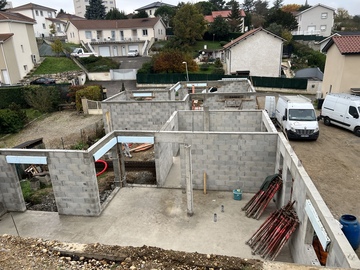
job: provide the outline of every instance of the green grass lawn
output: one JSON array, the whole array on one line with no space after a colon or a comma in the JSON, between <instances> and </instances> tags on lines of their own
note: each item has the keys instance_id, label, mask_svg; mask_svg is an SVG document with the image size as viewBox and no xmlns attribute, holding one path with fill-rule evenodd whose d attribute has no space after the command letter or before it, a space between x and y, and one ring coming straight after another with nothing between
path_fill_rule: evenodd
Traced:
<instances>
[{"instance_id":1,"label":"green grass lawn","mask_svg":"<svg viewBox=\"0 0 360 270\"><path fill-rule=\"evenodd\" d=\"M46 58L36 70L33 74L36 75L46 74L59 73L69 71L74 71L81 70L70 58L64 57L46 57Z\"/></svg>"}]
</instances>

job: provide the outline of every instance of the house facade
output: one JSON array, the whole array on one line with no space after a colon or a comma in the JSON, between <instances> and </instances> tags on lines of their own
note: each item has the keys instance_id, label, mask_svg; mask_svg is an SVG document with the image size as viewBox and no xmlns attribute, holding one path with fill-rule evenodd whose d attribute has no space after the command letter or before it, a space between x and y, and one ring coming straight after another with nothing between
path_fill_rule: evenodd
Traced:
<instances>
[{"instance_id":1,"label":"house facade","mask_svg":"<svg viewBox=\"0 0 360 270\"><path fill-rule=\"evenodd\" d=\"M334 25L334 17L335 9L322 4L318 4L311 7L295 15L295 17L298 23L298 28L294 32L293 30L292 35L317 35L326 37L331 35L332 30Z\"/></svg>"},{"instance_id":2,"label":"house facade","mask_svg":"<svg viewBox=\"0 0 360 270\"><path fill-rule=\"evenodd\" d=\"M19 13L32 19L36 21L34 25L34 32L36 37L44 37L55 36L64 34L64 27L57 23L53 25L54 21L53 21L56 17L56 9L54 9L47 7L31 3L23 5L8 10L8 12L14 12ZM51 31L54 26L55 32ZM59 32L55 31L59 28Z\"/></svg>"},{"instance_id":3,"label":"house facade","mask_svg":"<svg viewBox=\"0 0 360 270\"><path fill-rule=\"evenodd\" d=\"M327 93L357 93L360 89L360 79L359 75L360 59L360 35L355 36L334 36L325 47L323 50L327 56L325 65L324 78L322 86L322 94L324 98Z\"/></svg>"},{"instance_id":4,"label":"house facade","mask_svg":"<svg viewBox=\"0 0 360 270\"><path fill-rule=\"evenodd\" d=\"M224 53L225 71L227 75L236 74L255 76L278 77L281 75L282 48L284 39L262 28L257 28L246 33L234 40L228 43L224 47Z\"/></svg>"},{"instance_id":5,"label":"house facade","mask_svg":"<svg viewBox=\"0 0 360 270\"><path fill-rule=\"evenodd\" d=\"M86 6L89 6L89 0L73 0L75 15L81 17L85 18L86 8ZM112 8L116 8L116 1L114 0L104 0L106 1L102 1L102 3L105 7L105 13L109 12Z\"/></svg>"},{"instance_id":6,"label":"house facade","mask_svg":"<svg viewBox=\"0 0 360 270\"><path fill-rule=\"evenodd\" d=\"M0 80L2 84L12 85L20 82L30 71L39 59L39 54L33 27L35 20L18 13L2 12L0 11L0 51L1 49L0 58Z\"/></svg>"},{"instance_id":7,"label":"house facade","mask_svg":"<svg viewBox=\"0 0 360 270\"><path fill-rule=\"evenodd\" d=\"M155 13L158 8L162 6L168 6L172 8L176 7L175 6L170 4L164 3L161 1L162 2L157 1L159 2L154 2L150 4L139 8L135 10L135 11L139 12L144 11L147 13L150 18L154 18L155 17Z\"/></svg>"},{"instance_id":8,"label":"house facade","mask_svg":"<svg viewBox=\"0 0 360 270\"><path fill-rule=\"evenodd\" d=\"M159 18L141 18L137 19L117 20L71 20L68 22L66 30L67 40L72 43L81 44L86 44L93 48L99 55L109 57L122 56L126 56L129 50L137 50L140 55L144 55L155 40L163 40L166 36L166 29L163 21Z\"/></svg>"}]
</instances>

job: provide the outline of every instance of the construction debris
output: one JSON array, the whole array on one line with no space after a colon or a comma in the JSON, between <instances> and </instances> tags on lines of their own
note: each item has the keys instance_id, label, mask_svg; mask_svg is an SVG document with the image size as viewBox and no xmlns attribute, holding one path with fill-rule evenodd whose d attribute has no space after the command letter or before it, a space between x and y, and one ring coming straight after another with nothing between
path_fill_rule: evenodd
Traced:
<instances>
[{"instance_id":1,"label":"construction debris","mask_svg":"<svg viewBox=\"0 0 360 270\"><path fill-rule=\"evenodd\" d=\"M248 217L252 217L258 219L259 219L261 215L269 203L276 193L281 187L282 183L282 180L279 174L278 174L267 176L263 183L260 189L241 210L246 211L246 216Z\"/></svg>"},{"instance_id":2,"label":"construction debris","mask_svg":"<svg viewBox=\"0 0 360 270\"><path fill-rule=\"evenodd\" d=\"M293 208L295 202L290 202L282 208L272 213L269 217L246 243L252 248L254 254L259 254L263 258L267 260L274 260L288 241L293 232L294 232L299 224L299 220Z\"/></svg>"}]
</instances>

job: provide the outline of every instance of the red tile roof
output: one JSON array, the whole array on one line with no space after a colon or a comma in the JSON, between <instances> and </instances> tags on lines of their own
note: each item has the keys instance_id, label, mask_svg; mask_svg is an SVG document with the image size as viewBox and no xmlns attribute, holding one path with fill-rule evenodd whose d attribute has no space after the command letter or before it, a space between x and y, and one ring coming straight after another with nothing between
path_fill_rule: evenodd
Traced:
<instances>
[{"instance_id":1,"label":"red tile roof","mask_svg":"<svg viewBox=\"0 0 360 270\"><path fill-rule=\"evenodd\" d=\"M264 29L260 27L255 29L254 29L247 32L235 39L228 43L223 46L225 49L229 48L237 44L242 41L247 39L249 36L254 35L259 32L262 31L266 32L265 33L273 35L275 37L281 39L279 40L284 40L284 39Z\"/></svg>"},{"instance_id":2,"label":"red tile roof","mask_svg":"<svg viewBox=\"0 0 360 270\"><path fill-rule=\"evenodd\" d=\"M14 21L26 23L30 23L34 24L36 21L33 19L23 15L19 13L15 13L5 12L0 11L0 21Z\"/></svg>"},{"instance_id":3,"label":"red tile roof","mask_svg":"<svg viewBox=\"0 0 360 270\"><path fill-rule=\"evenodd\" d=\"M334 36L332 40L339 50L341 54L360 54L360 35L356 35L354 36Z\"/></svg>"},{"instance_id":4,"label":"red tile roof","mask_svg":"<svg viewBox=\"0 0 360 270\"><path fill-rule=\"evenodd\" d=\"M160 19L158 18L140 18L139 19L135 19L113 20L70 20L70 21L78 30L93 29L113 29L136 28L149 28L154 26Z\"/></svg>"},{"instance_id":5,"label":"red tile roof","mask_svg":"<svg viewBox=\"0 0 360 270\"><path fill-rule=\"evenodd\" d=\"M30 3L23 5L9 9L9 11L14 12L12 11L25 10L30 10L28 9L32 10L34 9L43 10L52 11L56 11L56 9L51 8L39 5L37 4Z\"/></svg>"},{"instance_id":6,"label":"red tile roof","mask_svg":"<svg viewBox=\"0 0 360 270\"><path fill-rule=\"evenodd\" d=\"M5 41L14 35L13 33L6 33L8 34L2 33L4 34L0 34L0 42L4 42Z\"/></svg>"},{"instance_id":7,"label":"red tile roof","mask_svg":"<svg viewBox=\"0 0 360 270\"><path fill-rule=\"evenodd\" d=\"M213 22L216 17L221 16L222 18L226 18L230 15L231 11L232 10L223 10L221 11L212 11L212 13L213 14L204 16L204 19L208 22L210 23ZM244 10L241 9L240 11L240 15L241 17L245 17L246 16Z\"/></svg>"}]
</instances>

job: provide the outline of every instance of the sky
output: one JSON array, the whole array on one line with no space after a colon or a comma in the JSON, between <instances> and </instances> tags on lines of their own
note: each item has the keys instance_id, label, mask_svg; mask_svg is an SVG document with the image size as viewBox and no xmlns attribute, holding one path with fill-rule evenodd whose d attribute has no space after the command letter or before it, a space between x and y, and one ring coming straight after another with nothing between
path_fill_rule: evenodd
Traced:
<instances>
[{"instance_id":1,"label":"sky","mask_svg":"<svg viewBox=\"0 0 360 270\"><path fill-rule=\"evenodd\" d=\"M13 7L31 3L53 8L58 11L62 8L65 12L73 14L74 10L73 0L16 0L12 0ZM359 0L322 0L322 3L318 0L308 0L308 5L315 5L321 3L325 5L336 9L341 8L347 9L350 15L360 15L360 5ZM116 7L121 11L125 11L126 14L133 12L136 9L147 5L157 1L158 0L139 0L135 1L127 0L116 0ZM195 3L199 1L194 0L181 0L183 1L175 0L165 0L162 2L169 4L176 5L180 2L188 2ZM284 0L283 4L304 4L306 0ZM271 8L273 0L268 0ZM244 0L239 0L239 3L242 4Z\"/></svg>"}]
</instances>

